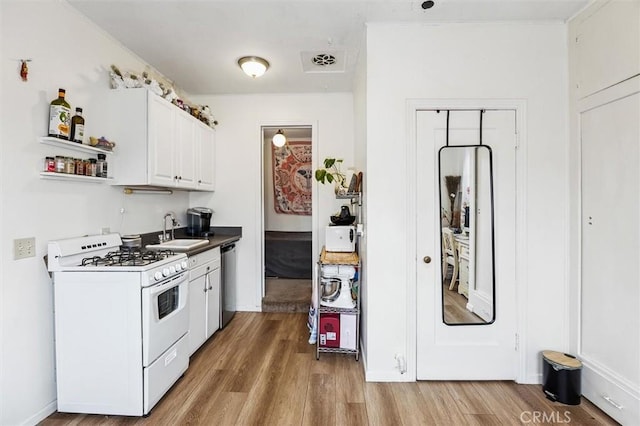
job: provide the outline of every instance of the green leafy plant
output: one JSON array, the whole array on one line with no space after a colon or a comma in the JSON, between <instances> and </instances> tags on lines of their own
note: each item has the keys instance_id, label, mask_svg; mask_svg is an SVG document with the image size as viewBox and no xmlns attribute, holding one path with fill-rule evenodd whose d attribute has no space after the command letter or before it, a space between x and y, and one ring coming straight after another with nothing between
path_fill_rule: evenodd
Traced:
<instances>
[{"instance_id":1,"label":"green leafy plant","mask_svg":"<svg viewBox=\"0 0 640 426\"><path fill-rule=\"evenodd\" d=\"M315 172L315 179L322 184L327 183L337 182L340 186L345 186L346 176L340 171L340 166L344 159L325 158L323 163L325 168L318 168Z\"/></svg>"}]
</instances>

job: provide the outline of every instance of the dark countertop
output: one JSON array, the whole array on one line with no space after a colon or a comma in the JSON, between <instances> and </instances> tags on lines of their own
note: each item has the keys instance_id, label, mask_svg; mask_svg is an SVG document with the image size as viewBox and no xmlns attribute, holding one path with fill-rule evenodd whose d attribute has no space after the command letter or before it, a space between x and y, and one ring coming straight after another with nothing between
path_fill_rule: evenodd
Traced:
<instances>
[{"instance_id":1,"label":"dark countertop","mask_svg":"<svg viewBox=\"0 0 640 426\"><path fill-rule=\"evenodd\" d=\"M242 227L218 227L214 226L209 228L214 234L213 236L205 237L190 236L186 234L186 227L174 229L174 239L209 239L209 244L185 252L189 257L205 251L218 247L223 247L233 243L241 239L242 235ZM143 247L150 244L158 244L158 235L162 234L162 230L159 231L145 234L141 234L142 242Z\"/></svg>"}]
</instances>

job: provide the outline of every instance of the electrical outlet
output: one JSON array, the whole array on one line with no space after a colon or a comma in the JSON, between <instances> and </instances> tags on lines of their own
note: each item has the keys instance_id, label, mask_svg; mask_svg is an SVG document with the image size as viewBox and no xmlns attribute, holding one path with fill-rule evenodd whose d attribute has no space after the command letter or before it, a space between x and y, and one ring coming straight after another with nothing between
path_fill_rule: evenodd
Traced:
<instances>
[{"instance_id":1,"label":"electrical outlet","mask_svg":"<svg viewBox=\"0 0 640 426\"><path fill-rule=\"evenodd\" d=\"M14 242L14 260L31 257L35 257L35 237L29 237L31 238L15 239Z\"/></svg>"},{"instance_id":2,"label":"electrical outlet","mask_svg":"<svg viewBox=\"0 0 640 426\"><path fill-rule=\"evenodd\" d=\"M110 232L110 228L108 227L105 227L101 228L101 234L104 235L109 234Z\"/></svg>"}]
</instances>

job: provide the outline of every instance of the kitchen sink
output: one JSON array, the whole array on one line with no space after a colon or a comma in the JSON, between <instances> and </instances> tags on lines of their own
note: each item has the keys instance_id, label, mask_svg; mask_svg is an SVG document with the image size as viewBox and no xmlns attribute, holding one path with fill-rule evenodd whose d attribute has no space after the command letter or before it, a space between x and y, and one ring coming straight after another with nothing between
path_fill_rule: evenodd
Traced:
<instances>
[{"instance_id":1,"label":"kitchen sink","mask_svg":"<svg viewBox=\"0 0 640 426\"><path fill-rule=\"evenodd\" d=\"M176 239L168 241L158 244L146 245L146 248L150 250L170 250L178 252L183 252L191 250L208 244L210 240L206 239Z\"/></svg>"}]
</instances>

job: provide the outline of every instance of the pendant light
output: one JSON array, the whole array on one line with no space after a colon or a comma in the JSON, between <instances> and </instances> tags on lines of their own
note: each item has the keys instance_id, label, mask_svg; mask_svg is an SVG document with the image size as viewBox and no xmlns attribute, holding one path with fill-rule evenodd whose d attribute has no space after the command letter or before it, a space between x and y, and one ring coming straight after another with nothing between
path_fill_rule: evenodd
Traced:
<instances>
[{"instance_id":1,"label":"pendant light","mask_svg":"<svg viewBox=\"0 0 640 426\"><path fill-rule=\"evenodd\" d=\"M269 67L269 62L262 58L254 56L246 56L238 59L238 64L245 73L246 74L254 78L262 76L266 71Z\"/></svg>"},{"instance_id":2,"label":"pendant light","mask_svg":"<svg viewBox=\"0 0 640 426\"><path fill-rule=\"evenodd\" d=\"M285 145L286 141L286 137L282 129L279 129L277 133L273 136L272 141L273 145L279 148Z\"/></svg>"}]
</instances>

